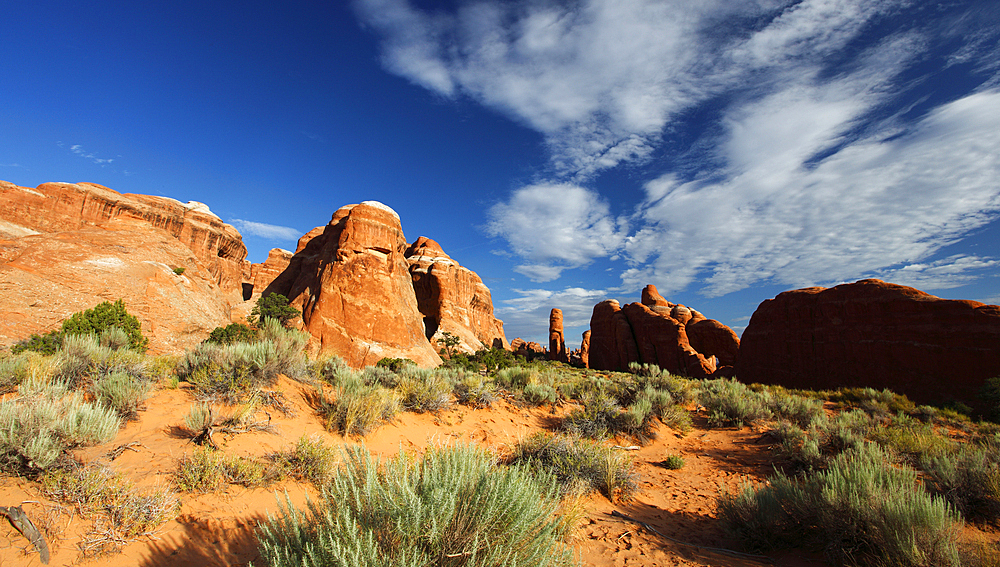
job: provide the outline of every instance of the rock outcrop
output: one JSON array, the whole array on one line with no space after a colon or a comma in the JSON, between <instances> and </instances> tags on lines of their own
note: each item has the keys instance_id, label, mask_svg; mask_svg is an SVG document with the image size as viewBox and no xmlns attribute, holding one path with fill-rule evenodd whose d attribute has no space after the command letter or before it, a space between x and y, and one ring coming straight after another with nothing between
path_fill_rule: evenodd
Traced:
<instances>
[{"instance_id":1,"label":"rock outcrop","mask_svg":"<svg viewBox=\"0 0 1000 567\"><path fill-rule=\"evenodd\" d=\"M739 340L731 329L714 320L707 319L699 312L678 304L673 304L662 298L654 286L650 285L643 289L641 302L628 304L622 308L616 300L606 300L595 306L592 316L588 355L590 368L605 370L626 370L631 362L655 364L669 372L696 377L729 374L739 348Z\"/></svg>"},{"instance_id":2,"label":"rock outcrop","mask_svg":"<svg viewBox=\"0 0 1000 567\"><path fill-rule=\"evenodd\" d=\"M419 310L422 316L426 337L435 342L445 331L459 338L458 350L470 353L483 348L511 348L504 335L502 320L495 319L490 291L475 272L463 267L445 253L434 240L421 236L407 248L405 254Z\"/></svg>"},{"instance_id":3,"label":"rock outcrop","mask_svg":"<svg viewBox=\"0 0 1000 567\"><path fill-rule=\"evenodd\" d=\"M422 366L435 366L441 360L427 339L406 257L407 244L397 214L387 206L374 201L367 201L360 204L341 207L322 231L313 231L300 239L299 249L292 257L287 268L267 286L263 293L278 292L289 298L293 306L302 312L301 327L313 335L309 348L312 353L329 352L343 357L351 366L358 367L374 364L383 357L409 358Z\"/></svg>"},{"instance_id":4,"label":"rock outcrop","mask_svg":"<svg viewBox=\"0 0 1000 567\"><path fill-rule=\"evenodd\" d=\"M240 286L246 251L239 233L210 213L205 205L191 203L184 205L169 198L122 194L95 184L46 183L32 190L0 181L0 313L0 344L11 344L34 333L57 329L66 317L104 302L124 298L128 311L137 317L154 353L178 353L199 343L213 328L231 322L231 307L241 301Z\"/></svg>"},{"instance_id":5,"label":"rock outcrop","mask_svg":"<svg viewBox=\"0 0 1000 567\"><path fill-rule=\"evenodd\" d=\"M553 308L550 313L549 324L549 341L548 356L549 360L569 363L569 355L566 348L563 324L563 312L559 309Z\"/></svg>"},{"instance_id":6,"label":"rock outcrop","mask_svg":"<svg viewBox=\"0 0 1000 567\"><path fill-rule=\"evenodd\" d=\"M82 229L86 227L104 227L114 220L129 220L142 221L141 226L150 226L164 230L191 250L213 277L221 290L231 295L230 299L234 304L242 299L243 268L248 265L246 260L247 250L238 231L214 215L205 204L192 201L185 204L171 198L145 195L122 194L101 185L90 183L45 183L32 190L0 180L0 231L16 235L26 229L40 233L56 233Z\"/></svg>"},{"instance_id":7,"label":"rock outcrop","mask_svg":"<svg viewBox=\"0 0 1000 567\"><path fill-rule=\"evenodd\" d=\"M587 330L583 332L581 346L579 350L579 359L580 365L584 368L589 368L589 355L592 331Z\"/></svg>"},{"instance_id":8,"label":"rock outcrop","mask_svg":"<svg viewBox=\"0 0 1000 567\"><path fill-rule=\"evenodd\" d=\"M981 406L977 394L984 381L1000 374L1000 307L972 301L941 299L913 288L870 279L828 288L815 287L785 292L760 304L743 334L736 374L741 381L777 384L797 388L824 389L842 387L889 388L920 403L942 403L955 399L975 407Z\"/></svg>"},{"instance_id":9,"label":"rock outcrop","mask_svg":"<svg viewBox=\"0 0 1000 567\"><path fill-rule=\"evenodd\" d=\"M512 350L516 355L523 356L528 361L547 357L547 351L543 346L536 342L528 342L518 337L512 340L510 344Z\"/></svg>"}]
</instances>

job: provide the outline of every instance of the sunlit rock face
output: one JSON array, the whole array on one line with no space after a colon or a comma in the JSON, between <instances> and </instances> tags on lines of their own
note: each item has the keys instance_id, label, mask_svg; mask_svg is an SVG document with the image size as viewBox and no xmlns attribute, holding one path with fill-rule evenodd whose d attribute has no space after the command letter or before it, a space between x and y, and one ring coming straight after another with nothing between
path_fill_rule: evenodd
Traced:
<instances>
[{"instance_id":1,"label":"sunlit rock face","mask_svg":"<svg viewBox=\"0 0 1000 567\"><path fill-rule=\"evenodd\" d=\"M178 353L199 343L213 328L231 322L231 308L240 302L246 250L238 230L223 222L200 203L183 204L170 198L118 193L96 184L47 183L32 189L0 181L0 313L0 343L9 344L33 334L58 328L64 318L102 302L123 299L129 312L137 316L153 353Z\"/></svg>"},{"instance_id":2,"label":"sunlit rock face","mask_svg":"<svg viewBox=\"0 0 1000 567\"><path fill-rule=\"evenodd\" d=\"M784 292L760 304L743 334L736 374L741 381L779 384L794 388L828 389L843 387L889 388L919 403L944 403L956 399L977 408L981 403L977 395L985 380L1000 375L1000 307L972 301L941 299L913 288L870 279L829 288L814 287Z\"/></svg>"},{"instance_id":3,"label":"sunlit rock face","mask_svg":"<svg viewBox=\"0 0 1000 567\"><path fill-rule=\"evenodd\" d=\"M398 215L382 203L369 202L341 207L322 231L313 231L301 240L298 251L292 256L286 269L267 286L263 293L278 292L289 298L293 306L302 312L301 327L312 335L309 348L313 354L327 353L339 355L355 368L370 365L385 357L412 359L422 366L435 366L441 361L426 336L405 253L407 246Z\"/></svg>"},{"instance_id":4,"label":"sunlit rock face","mask_svg":"<svg viewBox=\"0 0 1000 567\"><path fill-rule=\"evenodd\" d=\"M643 289L641 302L628 304L623 307L615 300L606 300L595 306L592 316L587 356L590 368L605 370L627 370L631 362L654 364L673 373L696 377L719 375L731 375L739 348L739 339L733 331L717 321L707 319L698 311L666 301L651 284Z\"/></svg>"},{"instance_id":5,"label":"sunlit rock face","mask_svg":"<svg viewBox=\"0 0 1000 567\"><path fill-rule=\"evenodd\" d=\"M445 331L459 337L458 350L471 353L482 348L511 348L504 335L503 322L495 318L490 291L475 272L461 266L443 251L438 243L431 239L421 236L408 247L405 254L408 263L419 310L423 317L426 336L435 344Z\"/></svg>"},{"instance_id":6,"label":"sunlit rock face","mask_svg":"<svg viewBox=\"0 0 1000 567\"><path fill-rule=\"evenodd\" d=\"M559 309L555 308L550 311L549 326L549 343L548 356L550 360L569 363L569 353L567 352L564 335L563 312Z\"/></svg>"}]
</instances>

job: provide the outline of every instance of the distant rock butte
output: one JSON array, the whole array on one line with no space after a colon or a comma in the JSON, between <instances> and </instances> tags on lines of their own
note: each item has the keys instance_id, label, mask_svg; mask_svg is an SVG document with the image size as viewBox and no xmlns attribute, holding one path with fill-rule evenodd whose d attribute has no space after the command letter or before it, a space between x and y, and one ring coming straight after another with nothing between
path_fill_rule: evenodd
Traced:
<instances>
[{"instance_id":1,"label":"distant rock butte","mask_svg":"<svg viewBox=\"0 0 1000 567\"><path fill-rule=\"evenodd\" d=\"M0 344L11 344L34 333L57 329L65 318L99 303L124 298L128 311L138 317L153 353L179 352L198 344L214 327L230 323L231 308L240 302L246 250L237 231L211 214L206 206L198 203L182 204L170 198L121 194L96 184L47 183L31 189L0 181L0 313ZM182 275L174 273L174 268L184 268Z\"/></svg>"},{"instance_id":2,"label":"distant rock butte","mask_svg":"<svg viewBox=\"0 0 1000 567\"><path fill-rule=\"evenodd\" d=\"M621 307L617 300L605 300L594 307L587 352L589 367L602 370L626 370L631 362L655 364L670 372L695 377L701 377L724 374L731 375L740 341L732 330L716 321L707 319L699 312L665 300L652 284L643 289L640 303L631 303Z\"/></svg>"},{"instance_id":3,"label":"distant rock butte","mask_svg":"<svg viewBox=\"0 0 1000 567\"><path fill-rule=\"evenodd\" d=\"M887 388L906 395L917 403L941 403L957 400L975 407L981 407L977 394L985 380L1000 375L1000 307L972 301L941 299L913 288L870 279L829 288L816 287L784 292L760 304L743 334L736 374L741 381L780 384L788 387L818 389L845 387Z\"/></svg>"},{"instance_id":4,"label":"distant rock butte","mask_svg":"<svg viewBox=\"0 0 1000 567\"><path fill-rule=\"evenodd\" d=\"M463 267L444 252L439 244L430 238L421 236L407 247L404 255L409 266L409 272L427 338L435 342L447 331L460 339L458 350L470 353L483 348L511 348L504 335L502 320L495 319L490 291L475 272Z\"/></svg>"},{"instance_id":5,"label":"distant rock butte","mask_svg":"<svg viewBox=\"0 0 1000 567\"><path fill-rule=\"evenodd\" d=\"M309 348L313 354L327 352L341 356L351 365L357 367L374 364L383 357L408 358L423 366L435 366L441 361L426 336L406 257L407 244L397 214L382 203L367 201L360 204L341 207L322 231L313 230L300 240L298 250L290 259L287 268L267 285L263 293L278 292L289 298L293 306L302 311L302 328L313 335Z\"/></svg>"},{"instance_id":6,"label":"distant rock butte","mask_svg":"<svg viewBox=\"0 0 1000 567\"><path fill-rule=\"evenodd\" d=\"M546 348L536 342L532 342L526 341L520 338L515 338L509 343L514 354L522 356L528 360L532 360L547 357L547 352Z\"/></svg>"}]
</instances>

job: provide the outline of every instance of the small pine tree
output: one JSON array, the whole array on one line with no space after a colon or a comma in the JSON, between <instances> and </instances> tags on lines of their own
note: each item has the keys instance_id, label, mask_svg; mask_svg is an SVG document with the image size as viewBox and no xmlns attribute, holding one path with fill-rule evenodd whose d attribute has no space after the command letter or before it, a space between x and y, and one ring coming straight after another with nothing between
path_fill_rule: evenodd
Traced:
<instances>
[{"instance_id":1,"label":"small pine tree","mask_svg":"<svg viewBox=\"0 0 1000 567\"><path fill-rule=\"evenodd\" d=\"M202 343L214 343L222 345L230 345L238 342L251 343L258 341L260 338L260 334L259 330L242 323L233 323L225 327L216 327Z\"/></svg>"},{"instance_id":2,"label":"small pine tree","mask_svg":"<svg viewBox=\"0 0 1000 567\"><path fill-rule=\"evenodd\" d=\"M99 335L105 330L112 327L119 327L129 335L129 347L136 350L145 351L148 346L148 339L142 335L139 321L136 317L127 313L123 299L118 299L115 303L103 302L92 309L74 314L62 324L62 334L67 335L86 334L91 333Z\"/></svg>"},{"instance_id":3,"label":"small pine tree","mask_svg":"<svg viewBox=\"0 0 1000 567\"><path fill-rule=\"evenodd\" d=\"M248 321L253 325L258 326L262 323L264 319L269 318L278 320L282 325L286 325L290 320L300 315L302 313L289 305L289 301L287 297L281 294L276 293L272 293L260 298L252 309L248 317Z\"/></svg>"}]
</instances>

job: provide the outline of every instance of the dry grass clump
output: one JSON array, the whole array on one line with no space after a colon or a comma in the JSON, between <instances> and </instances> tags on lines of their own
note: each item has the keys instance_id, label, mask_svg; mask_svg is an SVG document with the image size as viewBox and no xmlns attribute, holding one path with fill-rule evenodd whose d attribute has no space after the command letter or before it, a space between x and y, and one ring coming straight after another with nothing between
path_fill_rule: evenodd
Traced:
<instances>
[{"instance_id":1,"label":"dry grass clump","mask_svg":"<svg viewBox=\"0 0 1000 567\"><path fill-rule=\"evenodd\" d=\"M291 449L272 455L271 459L283 470L296 479L309 481L318 487L323 487L332 477L338 461L337 453L334 448L326 444L319 438L302 436Z\"/></svg>"},{"instance_id":2,"label":"dry grass clump","mask_svg":"<svg viewBox=\"0 0 1000 567\"><path fill-rule=\"evenodd\" d=\"M331 389L317 389L315 404L319 413L324 419L326 428L346 436L363 436L385 423L391 421L401 409L401 397L398 392L378 385L365 383L354 373L346 376Z\"/></svg>"},{"instance_id":3,"label":"dry grass clump","mask_svg":"<svg viewBox=\"0 0 1000 567\"><path fill-rule=\"evenodd\" d=\"M157 527L175 517L179 507L176 497L166 489L141 491L123 475L103 466L89 466L81 468L53 470L40 477L42 491L48 496L62 503L73 506L82 517L94 519L94 528L83 538L82 547L85 555L93 555L112 551L142 536L152 535Z\"/></svg>"},{"instance_id":4,"label":"dry grass clump","mask_svg":"<svg viewBox=\"0 0 1000 567\"><path fill-rule=\"evenodd\" d=\"M419 461L403 455L384 463L372 457L364 448L346 449L343 462L327 484L321 500L310 504L307 512L296 510L289 504L286 512L262 525L258 534L264 562L275 567L298 565L431 565L560 566L573 564L571 549L564 543L566 523L554 515L559 507L558 490L553 480L542 480L522 466L497 467L493 456L472 446L429 450Z\"/></svg>"},{"instance_id":5,"label":"dry grass clump","mask_svg":"<svg viewBox=\"0 0 1000 567\"><path fill-rule=\"evenodd\" d=\"M219 490L228 484L235 484L247 487L264 486L282 475L280 469L258 460L246 457L226 455L220 451L204 447L195 449L190 455L181 459L173 476L173 481L179 490L187 492L211 492Z\"/></svg>"},{"instance_id":6,"label":"dry grass clump","mask_svg":"<svg viewBox=\"0 0 1000 567\"><path fill-rule=\"evenodd\" d=\"M554 475L567 493L582 485L589 491L597 490L610 499L630 499L637 487L632 458L628 455L596 442L575 437L538 432L516 444L510 459L511 464L526 464L534 470L541 470Z\"/></svg>"}]
</instances>

